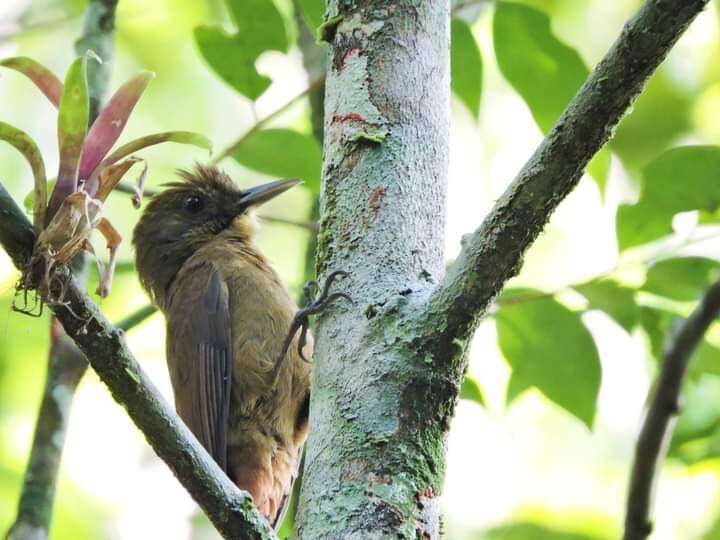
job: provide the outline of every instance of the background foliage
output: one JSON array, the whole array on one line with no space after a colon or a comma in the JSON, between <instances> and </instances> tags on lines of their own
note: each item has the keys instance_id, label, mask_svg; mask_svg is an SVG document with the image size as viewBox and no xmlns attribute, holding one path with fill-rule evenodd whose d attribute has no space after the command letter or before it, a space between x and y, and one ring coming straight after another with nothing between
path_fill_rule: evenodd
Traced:
<instances>
[{"instance_id":1,"label":"background foliage","mask_svg":"<svg viewBox=\"0 0 720 540\"><path fill-rule=\"evenodd\" d=\"M617 131L611 145L594 160L579 189L568 198L529 254L523 271L501 298L475 339L461 403L451 432L444 506L449 539L601 539L618 537L631 453L646 397L665 342L678 320L690 312L701 293L719 275L720 137L719 17L716 3L690 29ZM132 119L123 140L148 132L181 129L201 132L212 138L223 166L244 186L274 177L300 176L306 183L263 211L271 216L300 221L311 218L320 180L321 150L313 131L305 89L319 82L305 72L297 42L303 24L314 34L324 12L320 0L206 0L120 0L112 88L142 68L158 73ZM449 260L458 252L461 235L473 229L577 89L640 2L589 0L530 0L518 2L455 0L452 30L453 114L447 248ZM56 507L53 538L214 538L211 530L164 466L158 461L91 372L83 381L75 404ZM654 539L711 539L720 527L720 324L715 323L692 363L682 411L659 486ZM0 254L0 531L12 522L43 380L48 342L47 320L24 317L10 311L16 274L4 254ZM78 34L84 1L35 0L6 2L0 9L0 56L29 55L63 74L73 55L70 43ZM19 77L4 73L0 83L2 119L33 134L46 156L54 156L54 110ZM296 296L304 279L310 231L296 226L268 223L259 241ZM164 364L163 321L157 315L130 334L130 347L169 397L170 391ZM103 310L116 320L147 303L134 275L128 241L122 245L120 272ZM202 151L178 147L148 150L151 187L172 179L173 170L207 158ZM1 179L20 201L31 188L31 177L22 159L7 147L0 147ZM127 198L112 197L107 212L127 240L138 215Z\"/></svg>"}]
</instances>

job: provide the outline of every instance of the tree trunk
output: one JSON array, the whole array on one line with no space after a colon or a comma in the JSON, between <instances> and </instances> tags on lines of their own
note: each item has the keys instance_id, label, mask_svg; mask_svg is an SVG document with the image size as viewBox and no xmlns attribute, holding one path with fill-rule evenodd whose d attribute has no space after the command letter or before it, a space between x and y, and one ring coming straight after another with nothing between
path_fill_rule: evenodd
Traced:
<instances>
[{"instance_id":1,"label":"tree trunk","mask_svg":"<svg viewBox=\"0 0 720 540\"><path fill-rule=\"evenodd\" d=\"M429 376L427 359L410 346L413 332L403 324L399 313L437 282L443 272L444 219L448 161L449 109L449 1L392 2L328 1L328 21L321 29L322 37L330 43L325 110L325 157L323 175L322 220L318 246L318 276L342 269L351 273L342 285L354 300L354 306L337 306L318 320L311 397L311 426L298 519L298 537L308 539L395 536L406 538L439 536L439 506L436 498L443 483L446 430L452 407L440 410L429 404L439 382Z\"/></svg>"}]
</instances>

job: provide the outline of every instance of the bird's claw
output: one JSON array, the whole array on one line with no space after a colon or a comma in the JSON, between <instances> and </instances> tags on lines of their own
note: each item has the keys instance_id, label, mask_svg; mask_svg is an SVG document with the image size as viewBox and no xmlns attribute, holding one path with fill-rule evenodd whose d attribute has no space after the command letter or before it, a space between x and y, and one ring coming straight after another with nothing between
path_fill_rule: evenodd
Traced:
<instances>
[{"instance_id":1,"label":"bird's claw","mask_svg":"<svg viewBox=\"0 0 720 540\"><path fill-rule=\"evenodd\" d=\"M309 324L309 316L321 313L335 300L342 298L352 303L352 298L346 293L338 292L330 294L330 289L333 283L339 278L344 278L348 276L347 272L340 270L331 273L325 281L322 287L315 281L309 281L304 284L303 291L307 301L306 306L296 312L291 324L289 332L285 339L281 353L274 365L274 375L277 376L279 369L296 334L300 328L301 332L298 342L298 354L304 361L310 362L305 356L303 350L305 346Z\"/></svg>"}]
</instances>

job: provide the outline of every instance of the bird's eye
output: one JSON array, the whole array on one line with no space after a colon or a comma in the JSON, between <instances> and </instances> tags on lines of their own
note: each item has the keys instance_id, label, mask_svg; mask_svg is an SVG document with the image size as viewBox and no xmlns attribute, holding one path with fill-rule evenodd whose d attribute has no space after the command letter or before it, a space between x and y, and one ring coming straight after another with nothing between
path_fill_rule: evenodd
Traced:
<instances>
[{"instance_id":1,"label":"bird's eye","mask_svg":"<svg viewBox=\"0 0 720 540\"><path fill-rule=\"evenodd\" d=\"M189 195L184 199L183 204L183 208L187 211L192 213L196 213L200 211L203 207L203 201L200 196L194 195Z\"/></svg>"}]
</instances>

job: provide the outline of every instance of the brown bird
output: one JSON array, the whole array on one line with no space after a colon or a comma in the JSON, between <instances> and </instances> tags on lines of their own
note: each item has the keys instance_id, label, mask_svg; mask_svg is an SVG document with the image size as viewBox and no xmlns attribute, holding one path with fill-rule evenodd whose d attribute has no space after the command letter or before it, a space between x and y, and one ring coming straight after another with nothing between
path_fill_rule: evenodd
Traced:
<instances>
[{"instance_id":1,"label":"brown bird","mask_svg":"<svg viewBox=\"0 0 720 540\"><path fill-rule=\"evenodd\" d=\"M297 184L298 180L281 180L242 191L226 174L215 168L198 166L194 172L180 172L183 181L168 184L168 188L152 198L134 231L133 242L136 249L136 264L141 283L167 318L167 359L177 412L214 459L239 487L250 492L257 506L273 526L279 526L297 474L302 447L307 436L311 365L304 360L312 355L312 338L305 339L307 314L317 313L327 301L343 294L328 295L329 279L320 298L301 312L254 242L258 226L253 209ZM300 340L294 336L300 325L304 327Z\"/></svg>"}]
</instances>

